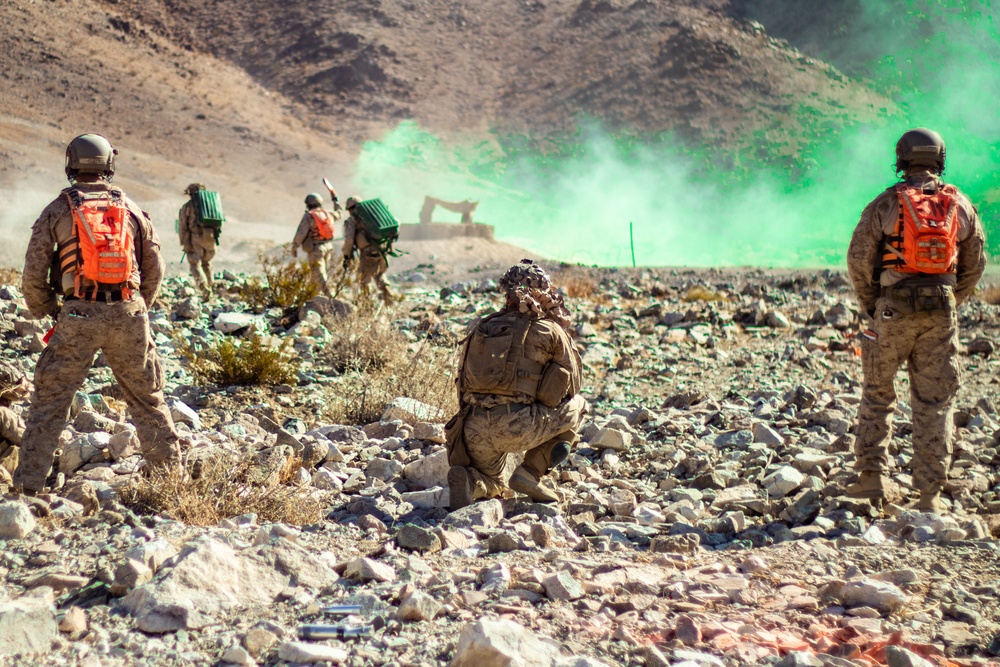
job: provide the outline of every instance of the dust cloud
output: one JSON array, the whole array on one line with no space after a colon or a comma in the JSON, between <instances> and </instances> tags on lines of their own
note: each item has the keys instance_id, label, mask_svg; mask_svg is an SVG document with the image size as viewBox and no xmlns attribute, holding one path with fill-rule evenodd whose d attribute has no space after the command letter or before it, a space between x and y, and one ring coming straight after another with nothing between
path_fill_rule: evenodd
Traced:
<instances>
[{"instance_id":1,"label":"dust cloud","mask_svg":"<svg viewBox=\"0 0 1000 667\"><path fill-rule=\"evenodd\" d=\"M476 219L496 226L497 237L555 259L601 265L630 264L629 222L634 222L635 259L639 265L807 267L842 266L849 237L866 202L895 182L893 149L898 136L911 127L926 126L941 132L948 146L947 179L962 188L979 206L992 248L1000 247L996 215L1000 205L1000 178L995 171L1000 145L1000 112L992 103L1000 92L1000 42L989 3L888 0L860 3L863 10L849 23L857 48L841 40L838 59L900 105L898 112L871 123L830 124L805 107L792 110L784 123L800 129L800 152L784 160L765 138L746 137L741 148L728 153L715 147L690 147L665 136L639 141L614 135L588 123L578 135L546 152L514 152L507 141L437 137L407 120L378 140L365 144L355 166L355 180L368 195L379 195L405 219L415 218L425 194L445 199L480 199Z\"/></svg>"}]
</instances>

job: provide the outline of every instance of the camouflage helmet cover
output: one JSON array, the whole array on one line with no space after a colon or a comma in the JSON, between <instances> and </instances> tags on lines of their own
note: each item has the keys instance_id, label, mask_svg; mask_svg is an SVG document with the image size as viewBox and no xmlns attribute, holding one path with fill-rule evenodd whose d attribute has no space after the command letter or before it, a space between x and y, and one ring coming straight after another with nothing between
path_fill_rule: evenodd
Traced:
<instances>
[{"instance_id":1,"label":"camouflage helmet cover","mask_svg":"<svg viewBox=\"0 0 1000 667\"><path fill-rule=\"evenodd\" d=\"M570 325L570 314L564 304L563 296L553 286L549 277L543 268L529 259L523 259L521 262L511 267L499 281L499 287L506 293L507 307L532 316L551 319L566 328Z\"/></svg>"},{"instance_id":2,"label":"camouflage helmet cover","mask_svg":"<svg viewBox=\"0 0 1000 667\"><path fill-rule=\"evenodd\" d=\"M322 206L323 202L322 195L315 193L311 193L306 196L305 201L305 205L310 208Z\"/></svg>"},{"instance_id":3,"label":"camouflage helmet cover","mask_svg":"<svg viewBox=\"0 0 1000 667\"><path fill-rule=\"evenodd\" d=\"M77 136L68 145L66 151L65 171L68 178L72 179L78 174L97 174L108 178L112 177L115 171L115 156L119 153L104 136L91 133Z\"/></svg>"},{"instance_id":4,"label":"camouflage helmet cover","mask_svg":"<svg viewBox=\"0 0 1000 667\"><path fill-rule=\"evenodd\" d=\"M519 287L526 287L546 291L552 288L551 280L543 268L529 259L522 259L521 262L511 267L499 281L499 285L502 290L508 292L515 290Z\"/></svg>"},{"instance_id":5,"label":"camouflage helmet cover","mask_svg":"<svg viewBox=\"0 0 1000 667\"><path fill-rule=\"evenodd\" d=\"M915 128L904 133L897 142L895 150L897 172L904 171L910 166L934 166L940 174L944 171L946 155L946 148L942 137L935 131L925 128Z\"/></svg>"},{"instance_id":6,"label":"camouflage helmet cover","mask_svg":"<svg viewBox=\"0 0 1000 667\"><path fill-rule=\"evenodd\" d=\"M205 185L201 183L191 183L186 187L185 193L193 197L198 191L207 189Z\"/></svg>"},{"instance_id":7,"label":"camouflage helmet cover","mask_svg":"<svg viewBox=\"0 0 1000 667\"><path fill-rule=\"evenodd\" d=\"M360 203L360 199L355 196L349 196L345 202L345 208L349 210L351 209L359 203Z\"/></svg>"}]
</instances>

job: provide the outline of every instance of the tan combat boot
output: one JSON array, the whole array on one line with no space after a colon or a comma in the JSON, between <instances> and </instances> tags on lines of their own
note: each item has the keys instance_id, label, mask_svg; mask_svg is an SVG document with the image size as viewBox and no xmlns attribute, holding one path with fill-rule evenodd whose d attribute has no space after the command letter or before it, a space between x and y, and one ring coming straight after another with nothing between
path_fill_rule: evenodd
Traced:
<instances>
[{"instance_id":1,"label":"tan combat boot","mask_svg":"<svg viewBox=\"0 0 1000 667\"><path fill-rule=\"evenodd\" d=\"M475 480L465 467L454 466L448 471L449 499L450 512L472 504L476 500L488 496L486 486L480 480Z\"/></svg>"},{"instance_id":2,"label":"tan combat boot","mask_svg":"<svg viewBox=\"0 0 1000 667\"><path fill-rule=\"evenodd\" d=\"M514 470L508 483L509 488L528 497L537 502L548 503L559 502L559 496L555 493L554 483L547 479L543 480L522 465Z\"/></svg>"},{"instance_id":3,"label":"tan combat boot","mask_svg":"<svg viewBox=\"0 0 1000 667\"><path fill-rule=\"evenodd\" d=\"M847 487L844 494L854 498L867 499L880 502L886 499L891 493L894 485L888 477L880 473L868 471L864 471L859 474L857 481Z\"/></svg>"},{"instance_id":4,"label":"tan combat boot","mask_svg":"<svg viewBox=\"0 0 1000 667\"><path fill-rule=\"evenodd\" d=\"M919 498L914 505L915 509L925 512L937 514L944 514L947 510L945 505L940 496L940 491L933 491L925 490L920 493Z\"/></svg>"}]
</instances>

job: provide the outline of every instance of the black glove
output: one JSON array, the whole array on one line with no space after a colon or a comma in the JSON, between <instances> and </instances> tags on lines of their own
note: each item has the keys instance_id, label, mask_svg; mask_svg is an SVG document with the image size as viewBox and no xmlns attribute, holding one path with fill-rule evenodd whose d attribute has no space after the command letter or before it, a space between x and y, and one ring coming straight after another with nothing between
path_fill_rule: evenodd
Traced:
<instances>
[{"instance_id":1,"label":"black glove","mask_svg":"<svg viewBox=\"0 0 1000 667\"><path fill-rule=\"evenodd\" d=\"M342 264L342 268L346 271L349 266L351 261L351 257L349 256L344 256L343 259Z\"/></svg>"}]
</instances>

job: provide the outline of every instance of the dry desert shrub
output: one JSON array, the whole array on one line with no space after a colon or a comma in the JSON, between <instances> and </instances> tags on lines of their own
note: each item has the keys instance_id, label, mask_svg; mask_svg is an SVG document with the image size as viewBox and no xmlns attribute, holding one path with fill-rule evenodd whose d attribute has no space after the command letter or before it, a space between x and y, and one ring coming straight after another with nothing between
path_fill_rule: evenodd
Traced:
<instances>
[{"instance_id":1,"label":"dry desert shrub","mask_svg":"<svg viewBox=\"0 0 1000 667\"><path fill-rule=\"evenodd\" d=\"M157 468L144 475L137 475L135 481L121 492L122 503L141 513L156 513L192 525L217 526L220 520L254 512L261 521L301 525L319 522L323 514L323 502L306 488L289 484L302 462L296 457L291 457L273 474L262 474L260 459L228 453L200 463L197 476L175 468Z\"/></svg>"},{"instance_id":2,"label":"dry desert shrub","mask_svg":"<svg viewBox=\"0 0 1000 667\"><path fill-rule=\"evenodd\" d=\"M690 288L683 297L684 302L705 301L721 301L726 300L725 295L721 293L700 285L697 285Z\"/></svg>"},{"instance_id":3,"label":"dry desert shrub","mask_svg":"<svg viewBox=\"0 0 1000 667\"><path fill-rule=\"evenodd\" d=\"M581 267L571 267L555 274L552 279L556 286L562 288L568 297L574 299L591 299L599 289L599 281Z\"/></svg>"},{"instance_id":4,"label":"dry desert shrub","mask_svg":"<svg viewBox=\"0 0 1000 667\"><path fill-rule=\"evenodd\" d=\"M1000 305L1000 285L994 284L989 284L981 286L977 291L976 295L983 302L993 305Z\"/></svg>"},{"instance_id":5,"label":"dry desert shrub","mask_svg":"<svg viewBox=\"0 0 1000 667\"><path fill-rule=\"evenodd\" d=\"M392 362L394 358L406 355L407 349L407 340L403 334L393 326L388 316L384 316L364 309L352 311L348 316L339 318L332 316L324 317L324 323L332 337L324 346L321 355L323 362L339 373L354 371L363 373L383 368Z\"/></svg>"},{"instance_id":6,"label":"dry desert shrub","mask_svg":"<svg viewBox=\"0 0 1000 667\"><path fill-rule=\"evenodd\" d=\"M401 352L383 358L379 365L362 370L350 367L343 373L324 415L325 419L334 423L349 424L366 424L378 421L389 402L398 397L412 398L440 409L444 420L457 410L453 375L455 364L453 348L434 345L425 340L414 352L404 345Z\"/></svg>"},{"instance_id":7,"label":"dry desert shrub","mask_svg":"<svg viewBox=\"0 0 1000 667\"><path fill-rule=\"evenodd\" d=\"M290 349L292 340L286 339L275 345L252 328L247 336L242 338L228 336L209 340L194 338L178 341L178 352L188 361L188 369L199 383L207 383L219 386L250 386L287 384L295 381L299 367L299 361Z\"/></svg>"},{"instance_id":8,"label":"dry desert shrub","mask_svg":"<svg viewBox=\"0 0 1000 667\"><path fill-rule=\"evenodd\" d=\"M21 272L16 269L4 267L5 268L0 268L0 285L20 286L21 282Z\"/></svg>"},{"instance_id":9,"label":"dry desert shrub","mask_svg":"<svg viewBox=\"0 0 1000 667\"><path fill-rule=\"evenodd\" d=\"M248 278L243 287L242 295L247 304L258 313L273 307L285 309L297 309L318 294L318 289L312 280L310 264L304 261L286 261L278 257L266 257L262 255L258 258L265 277L253 276Z\"/></svg>"}]
</instances>

